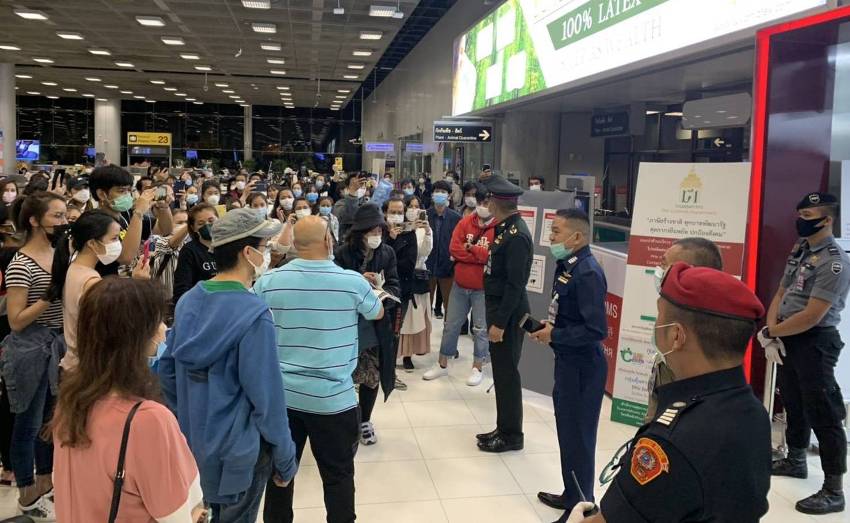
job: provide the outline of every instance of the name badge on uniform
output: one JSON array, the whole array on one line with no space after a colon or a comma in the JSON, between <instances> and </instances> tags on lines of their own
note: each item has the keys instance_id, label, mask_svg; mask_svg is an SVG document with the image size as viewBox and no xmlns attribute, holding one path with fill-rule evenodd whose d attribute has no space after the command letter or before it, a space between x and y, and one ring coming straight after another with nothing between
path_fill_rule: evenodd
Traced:
<instances>
[{"instance_id":1,"label":"name badge on uniform","mask_svg":"<svg viewBox=\"0 0 850 523\"><path fill-rule=\"evenodd\" d=\"M800 292L804 291L805 281L805 277L802 270L801 270L797 277L797 279L794 287L795 291Z\"/></svg>"}]
</instances>

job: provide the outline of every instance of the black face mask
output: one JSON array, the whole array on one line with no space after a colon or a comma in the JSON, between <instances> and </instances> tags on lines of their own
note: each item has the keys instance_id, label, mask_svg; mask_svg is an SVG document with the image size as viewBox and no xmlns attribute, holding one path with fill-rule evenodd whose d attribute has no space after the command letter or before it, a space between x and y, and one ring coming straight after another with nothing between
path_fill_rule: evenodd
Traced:
<instances>
[{"instance_id":1,"label":"black face mask","mask_svg":"<svg viewBox=\"0 0 850 523\"><path fill-rule=\"evenodd\" d=\"M64 224L60 225L52 226L52 232L44 228L47 240L50 242L51 246L55 247L56 244L59 239L65 232L69 228L69 224Z\"/></svg>"},{"instance_id":2,"label":"black face mask","mask_svg":"<svg viewBox=\"0 0 850 523\"><path fill-rule=\"evenodd\" d=\"M796 227L799 237L806 238L818 233L826 226L824 225L817 225L826 218L822 217L807 220L801 217L796 220Z\"/></svg>"},{"instance_id":3,"label":"black face mask","mask_svg":"<svg viewBox=\"0 0 850 523\"><path fill-rule=\"evenodd\" d=\"M200 237L205 240L207 241L211 241L211 225L209 224L205 224L198 232Z\"/></svg>"}]
</instances>

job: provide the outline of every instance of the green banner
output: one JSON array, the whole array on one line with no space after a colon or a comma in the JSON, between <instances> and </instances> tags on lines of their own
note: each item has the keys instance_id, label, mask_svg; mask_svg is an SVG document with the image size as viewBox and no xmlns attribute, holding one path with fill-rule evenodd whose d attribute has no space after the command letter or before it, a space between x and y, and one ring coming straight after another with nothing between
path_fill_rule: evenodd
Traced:
<instances>
[{"instance_id":1,"label":"green banner","mask_svg":"<svg viewBox=\"0 0 850 523\"><path fill-rule=\"evenodd\" d=\"M648 406L645 405L621 399L615 397L612 401L612 409L611 420L617 422L634 426L643 426Z\"/></svg>"},{"instance_id":2,"label":"green banner","mask_svg":"<svg viewBox=\"0 0 850 523\"><path fill-rule=\"evenodd\" d=\"M578 41L668 1L669 0L592 0L546 25L555 49L559 50Z\"/></svg>"}]
</instances>

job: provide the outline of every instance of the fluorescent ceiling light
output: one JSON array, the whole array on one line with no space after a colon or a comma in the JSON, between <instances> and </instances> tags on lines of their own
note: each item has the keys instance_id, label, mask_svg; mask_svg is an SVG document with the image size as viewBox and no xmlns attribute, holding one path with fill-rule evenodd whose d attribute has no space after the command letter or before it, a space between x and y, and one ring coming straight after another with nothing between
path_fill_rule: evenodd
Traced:
<instances>
[{"instance_id":1,"label":"fluorescent ceiling light","mask_svg":"<svg viewBox=\"0 0 850 523\"><path fill-rule=\"evenodd\" d=\"M272 34L277 32L276 24L271 23L255 22L251 24L251 26L253 31L259 33L267 33Z\"/></svg>"},{"instance_id":2,"label":"fluorescent ceiling light","mask_svg":"<svg viewBox=\"0 0 850 523\"><path fill-rule=\"evenodd\" d=\"M162 42L167 45L181 46L186 45L182 37L176 36L162 36L161 39Z\"/></svg>"},{"instance_id":3,"label":"fluorescent ceiling light","mask_svg":"<svg viewBox=\"0 0 850 523\"><path fill-rule=\"evenodd\" d=\"M221 93L228 94L234 94L235 92L234 90L226 89L221 91L223 92Z\"/></svg>"},{"instance_id":4,"label":"fluorescent ceiling light","mask_svg":"<svg viewBox=\"0 0 850 523\"><path fill-rule=\"evenodd\" d=\"M261 43L260 46L262 50L269 51L281 51L282 48L281 44L277 43L265 42L267 43Z\"/></svg>"},{"instance_id":5,"label":"fluorescent ceiling light","mask_svg":"<svg viewBox=\"0 0 850 523\"><path fill-rule=\"evenodd\" d=\"M110 50L102 49L92 48L88 50L91 54L95 55L106 56L110 56L111 54Z\"/></svg>"},{"instance_id":6,"label":"fluorescent ceiling light","mask_svg":"<svg viewBox=\"0 0 850 523\"><path fill-rule=\"evenodd\" d=\"M402 19L404 18L404 14L401 10L397 10L393 13L392 18L397 19Z\"/></svg>"},{"instance_id":7,"label":"fluorescent ceiling light","mask_svg":"<svg viewBox=\"0 0 850 523\"><path fill-rule=\"evenodd\" d=\"M348 69L355 70L362 70L365 68L365 64L348 64L347 67Z\"/></svg>"},{"instance_id":8,"label":"fluorescent ceiling light","mask_svg":"<svg viewBox=\"0 0 850 523\"><path fill-rule=\"evenodd\" d=\"M46 96L46 98L50 99L55 100L59 98L58 96L50 95Z\"/></svg>"},{"instance_id":9,"label":"fluorescent ceiling light","mask_svg":"<svg viewBox=\"0 0 850 523\"><path fill-rule=\"evenodd\" d=\"M195 68L193 69L200 71L211 71L212 69L212 67L207 65L198 65L193 67Z\"/></svg>"},{"instance_id":10,"label":"fluorescent ceiling light","mask_svg":"<svg viewBox=\"0 0 850 523\"><path fill-rule=\"evenodd\" d=\"M194 98L186 98L185 101L189 102L193 102L197 100Z\"/></svg>"},{"instance_id":11,"label":"fluorescent ceiling light","mask_svg":"<svg viewBox=\"0 0 850 523\"><path fill-rule=\"evenodd\" d=\"M383 32L379 31L361 31L359 37L362 40L379 40L383 37Z\"/></svg>"},{"instance_id":12,"label":"fluorescent ceiling light","mask_svg":"<svg viewBox=\"0 0 850 523\"><path fill-rule=\"evenodd\" d=\"M358 79L358 76L356 75L343 75L343 78L346 79L350 80L354 80Z\"/></svg>"},{"instance_id":13,"label":"fluorescent ceiling light","mask_svg":"<svg viewBox=\"0 0 850 523\"><path fill-rule=\"evenodd\" d=\"M660 111L651 110L647 110L646 113L647 116L655 115L659 114Z\"/></svg>"},{"instance_id":14,"label":"fluorescent ceiling light","mask_svg":"<svg viewBox=\"0 0 850 523\"><path fill-rule=\"evenodd\" d=\"M215 83L214 85L217 87L225 88L229 87L229 84L225 83Z\"/></svg>"},{"instance_id":15,"label":"fluorescent ceiling light","mask_svg":"<svg viewBox=\"0 0 850 523\"><path fill-rule=\"evenodd\" d=\"M241 103L240 106L245 107L250 107L250 105L249 104Z\"/></svg>"},{"instance_id":16,"label":"fluorescent ceiling light","mask_svg":"<svg viewBox=\"0 0 850 523\"><path fill-rule=\"evenodd\" d=\"M128 62L115 62L115 65L119 67L129 68L133 68L134 66L132 63Z\"/></svg>"},{"instance_id":17,"label":"fluorescent ceiling light","mask_svg":"<svg viewBox=\"0 0 850 523\"><path fill-rule=\"evenodd\" d=\"M83 97L92 98L96 97L95 96L94 94L85 93L87 94L82 94Z\"/></svg>"},{"instance_id":18,"label":"fluorescent ceiling light","mask_svg":"<svg viewBox=\"0 0 850 523\"><path fill-rule=\"evenodd\" d=\"M103 86L106 88L111 89L117 89L120 87L117 85L112 84L108 84Z\"/></svg>"},{"instance_id":19,"label":"fluorescent ceiling light","mask_svg":"<svg viewBox=\"0 0 850 523\"><path fill-rule=\"evenodd\" d=\"M679 117L683 116L683 113L681 112L668 112L664 114L664 116L673 117Z\"/></svg>"},{"instance_id":20,"label":"fluorescent ceiling light","mask_svg":"<svg viewBox=\"0 0 850 523\"><path fill-rule=\"evenodd\" d=\"M351 90L349 89L340 89L336 91L339 93L347 94L351 92Z\"/></svg>"},{"instance_id":21,"label":"fluorescent ceiling light","mask_svg":"<svg viewBox=\"0 0 850 523\"><path fill-rule=\"evenodd\" d=\"M354 56L359 57L368 57L372 55L374 51L362 49L357 49L352 52L353 57Z\"/></svg>"},{"instance_id":22,"label":"fluorescent ceiling light","mask_svg":"<svg viewBox=\"0 0 850 523\"><path fill-rule=\"evenodd\" d=\"M164 90L167 91L174 92L172 91L177 91L177 88L171 87L164 87Z\"/></svg>"},{"instance_id":23,"label":"fluorescent ceiling light","mask_svg":"<svg viewBox=\"0 0 850 523\"><path fill-rule=\"evenodd\" d=\"M13 44L0 44L0 50L16 51L20 51L22 49L21 48Z\"/></svg>"},{"instance_id":24,"label":"fluorescent ceiling light","mask_svg":"<svg viewBox=\"0 0 850 523\"><path fill-rule=\"evenodd\" d=\"M338 95L334 97L336 98L334 99L340 100L344 100L348 97L344 95Z\"/></svg>"},{"instance_id":25,"label":"fluorescent ceiling light","mask_svg":"<svg viewBox=\"0 0 850 523\"><path fill-rule=\"evenodd\" d=\"M33 60L38 63L51 64L55 62L51 59L47 58L37 58L39 57L33 58Z\"/></svg>"},{"instance_id":26,"label":"fluorescent ceiling light","mask_svg":"<svg viewBox=\"0 0 850 523\"><path fill-rule=\"evenodd\" d=\"M162 18L155 16L137 16L136 20L140 25L148 27L164 27L165 23Z\"/></svg>"},{"instance_id":27,"label":"fluorescent ceiling light","mask_svg":"<svg viewBox=\"0 0 850 523\"><path fill-rule=\"evenodd\" d=\"M396 6L378 5L371 5L369 11L369 16L374 17L381 17L388 18L393 17L396 11Z\"/></svg>"},{"instance_id":28,"label":"fluorescent ceiling light","mask_svg":"<svg viewBox=\"0 0 850 523\"><path fill-rule=\"evenodd\" d=\"M101 78L95 77L85 77L85 80L92 82L101 82Z\"/></svg>"},{"instance_id":29,"label":"fluorescent ceiling light","mask_svg":"<svg viewBox=\"0 0 850 523\"><path fill-rule=\"evenodd\" d=\"M284 70L270 70L270 74L277 75L286 75L286 71Z\"/></svg>"},{"instance_id":30,"label":"fluorescent ceiling light","mask_svg":"<svg viewBox=\"0 0 850 523\"><path fill-rule=\"evenodd\" d=\"M154 100L145 100L145 102L150 103L156 103L156 101Z\"/></svg>"},{"instance_id":31,"label":"fluorescent ceiling light","mask_svg":"<svg viewBox=\"0 0 850 523\"><path fill-rule=\"evenodd\" d=\"M242 98L238 95L228 95L229 98L234 99L239 99Z\"/></svg>"},{"instance_id":32,"label":"fluorescent ceiling light","mask_svg":"<svg viewBox=\"0 0 850 523\"><path fill-rule=\"evenodd\" d=\"M35 10L25 9L15 9L14 12L19 17L29 20L47 20L48 18L43 12Z\"/></svg>"},{"instance_id":33,"label":"fluorescent ceiling light","mask_svg":"<svg viewBox=\"0 0 850 523\"><path fill-rule=\"evenodd\" d=\"M58 84L58 83L50 81L44 81L40 84L47 86L57 86Z\"/></svg>"},{"instance_id":34,"label":"fluorescent ceiling light","mask_svg":"<svg viewBox=\"0 0 850 523\"><path fill-rule=\"evenodd\" d=\"M175 93L174 92L175 96L182 97L186 97L187 95L187 93Z\"/></svg>"},{"instance_id":35,"label":"fluorescent ceiling light","mask_svg":"<svg viewBox=\"0 0 850 523\"><path fill-rule=\"evenodd\" d=\"M165 81L159 80L150 80L150 83L156 85L164 85L165 83Z\"/></svg>"},{"instance_id":36,"label":"fluorescent ceiling light","mask_svg":"<svg viewBox=\"0 0 850 523\"><path fill-rule=\"evenodd\" d=\"M195 101L191 102L195 105L203 105L203 102Z\"/></svg>"},{"instance_id":37,"label":"fluorescent ceiling light","mask_svg":"<svg viewBox=\"0 0 850 523\"><path fill-rule=\"evenodd\" d=\"M109 100L105 98L104 98L96 98L96 102L97 101L105 102Z\"/></svg>"},{"instance_id":38,"label":"fluorescent ceiling light","mask_svg":"<svg viewBox=\"0 0 850 523\"><path fill-rule=\"evenodd\" d=\"M20 74L16 74L15 77L21 79L30 79L33 77L30 75Z\"/></svg>"},{"instance_id":39,"label":"fluorescent ceiling light","mask_svg":"<svg viewBox=\"0 0 850 523\"><path fill-rule=\"evenodd\" d=\"M27 91L26 94L36 96L40 95L41 93L37 91Z\"/></svg>"},{"instance_id":40,"label":"fluorescent ceiling light","mask_svg":"<svg viewBox=\"0 0 850 523\"><path fill-rule=\"evenodd\" d=\"M80 33L72 32L57 32L56 35L62 39L71 40L83 40L84 38Z\"/></svg>"},{"instance_id":41,"label":"fluorescent ceiling light","mask_svg":"<svg viewBox=\"0 0 850 523\"><path fill-rule=\"evenodd\" d=\"M270 9L271 5L270 0L242 0L242 5L247 8L256 9Z\"/></svg>"},{"instance_id":42,"label":"fluorescent ceiling light","mask_svg":"<svg viewBox=\"0 0 850 523\"><path fill-rule=\"evenodd\" d=\"M138 99L144 99L147 97L139 95L135 95L134 97L133 95L133 98Z\"/></svg>"},{"instance_id":43,"label":"fluorescent ceiling light","mask_svg":"<svg viewBox=\"0 0 850 523\"><path fill-rule=\"evenodd\" d=\"M274 65L281 65L285 64L285 60L283 59L279 59L267 58L267 63Z\"/></svg>"},{"instance_id":44,"label":"fluorescent ceiling light","mask_svg":"<svg viewBox=\"0 0 850 523\"><path fill-rule=\"evenodd\" d=\"M77 89L73 88L63 88L62 90L66 92L77 92Z\"/></svg>"},{"instance_id":45,"label":"fluorescent ceiling light","mask_svg":"<svg viewBox=\"0 0 850 523\"><path fill-rule=\"evenodd\" d=\"M122 94L128 95L133 94L133 91L131 90L120 90L119 92Z\"/></svg>"},{"instance_id":46,"label":"fluorescent ceiling light","mask_svg":"<svg viewBox=\"0 0 850 523\"><path fill-rule=\"evenodd\" d=\"M183 53L179 55L182 59L189 60L199 60L200 58L201 57L197 54L189 53Z\"/></svg>"},{"instance_id":47,"label":"fluorescent ceiling light","mask_svg":"<svg viewBox=\"0 0 850 523\"><path fill-rule=\"evenodd\" d=\"M278 90L289 91L290 89L290 87L288 86L278 86L276 87Z\"/></svg>"}]
</instances>

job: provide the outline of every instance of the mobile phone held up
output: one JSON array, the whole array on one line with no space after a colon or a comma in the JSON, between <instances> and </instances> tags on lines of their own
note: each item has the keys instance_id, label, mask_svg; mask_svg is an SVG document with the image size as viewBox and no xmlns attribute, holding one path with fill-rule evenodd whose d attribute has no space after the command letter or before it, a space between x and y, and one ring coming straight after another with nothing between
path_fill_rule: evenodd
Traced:
<instances>
[{"instance_id":1,"label":"mobile phone held up","mask_svg":"<svg viewBox=\"0 0 850 523\"><path fill-rule=\"evenodd\" d=\"M167 197L167 190L165 185L161 185L157 187L156 186L155 199L157 201L162 201L166 199Z\"/></svg>"},{"instance_id":2,"label":"mobile phone held up","mask_svg":"<svg viewBox=\"0 0 850 523\"><path fill-rule=\"evenodd\" d=\"M524 330L529 333L533 333L538 331L544 328L544 324L535 319L526 313L519 322L519 326Z\"/></svg>"},{"instance_id":3,"label":"mobile phone held up","mask_svg":"<svg viewBox=\"0 0 850 523\"><path fill-rule=\"evenodd\" d=\"M155 251L156 245L153 238L153 236L144 242L143 246L142 265L148 264L151 254Z\"/></svg>"}]
</instances>

